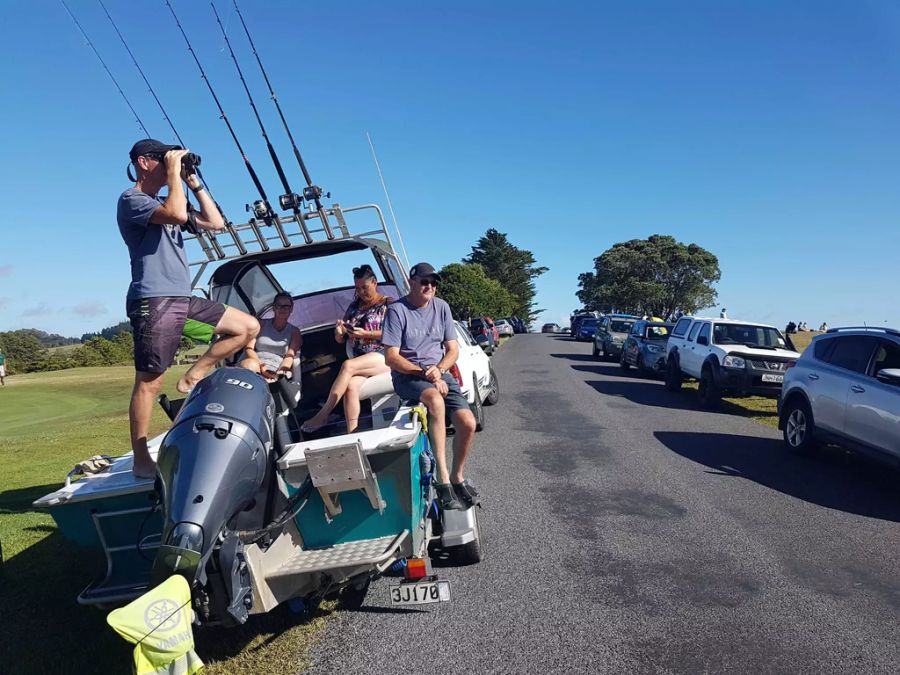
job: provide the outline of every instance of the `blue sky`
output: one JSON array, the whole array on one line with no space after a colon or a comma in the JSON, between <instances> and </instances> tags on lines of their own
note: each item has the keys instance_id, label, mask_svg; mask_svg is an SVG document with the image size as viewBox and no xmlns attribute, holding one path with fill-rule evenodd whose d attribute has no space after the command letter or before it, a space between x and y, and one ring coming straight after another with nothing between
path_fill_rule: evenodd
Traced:
<instances>
[{"instance_id":1,"label":"blue sky","mask_svg":"<svg viewBox=\"0 0 900 675\"><path fill-rule=\"evenodd\" d=\"M718 254L722 271L719 296L731 316L784 325L788 321L900 325L897 254L900 247L900 8L891 2L607 2L305 3L259 1L241 6L313 177L344 205L384 200L365 139L368 130L375 141L410 256L440 265L461 259L488 227L495 227L551 269L537 283L543 321L567 322L580 272L591 270L593 259L615 242L664 232ZM3 32L0 191L6 210L0 246L0 331L29 326L73 336L122 321L129 273L127 253L115 226L115 199L126 186L127 149L143 134L60 4L7 0ZM164 4L107 1L111 11L190 148L203 155L203 171L221 205L234 221L244 218L244 204L256 198L250 180ZM207 2L173 1L243 145L273 199L281 190ZM98 5L91 0L69 2L154 135L166 141L172 136ZM282 130L228 1L216 0L269 132L297 186L300 181Z\"/></svg>"}]
</instances>

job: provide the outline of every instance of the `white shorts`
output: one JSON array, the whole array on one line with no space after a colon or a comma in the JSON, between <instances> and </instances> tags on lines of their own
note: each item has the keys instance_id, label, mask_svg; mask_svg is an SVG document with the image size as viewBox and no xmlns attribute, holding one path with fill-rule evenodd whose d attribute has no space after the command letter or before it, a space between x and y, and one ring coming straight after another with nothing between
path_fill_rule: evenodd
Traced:
<instances>
[{"instance_id":1,"label":"white shorts","mask_svg":"<svg viewBox=\"0 0 900 675\"><path fill-rule=\"evenodd\" d=\"M0 377L4 377L6 376L6 372L5 365L0 365Z\"/></svg>"}]
</instances>

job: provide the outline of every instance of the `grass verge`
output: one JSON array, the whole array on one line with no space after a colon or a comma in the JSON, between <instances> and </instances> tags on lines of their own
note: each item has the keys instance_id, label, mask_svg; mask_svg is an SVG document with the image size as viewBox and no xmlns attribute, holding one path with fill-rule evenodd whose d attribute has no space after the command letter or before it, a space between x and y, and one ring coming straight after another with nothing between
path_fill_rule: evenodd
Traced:
<instances>
[{"instance_id":1,"label":"grass verge","mask_svg":"<svg viewBox=\"0 0 900 675\"><path fill-rule=\"evenodd\" d=\"M132 648L105 624L106 611L76 605L76 596L100 570L91 566L79 549L62 538L49 514L31 509L32 501L59 487L74 463L98 453L121 455L128 451L128 405L134 372L131 367L76 368L49 373L31 373L8 378L6 387L0 387L0 466L4 467L0 490L0 534L5 562L0 570L0 604L8 610L0 635L0 649L6 673L96 672L101 673L129 672ZM313 615L295 615L282 608L268 615L256 617L239 629L205 629L196 633L198 651L213 673L260 672L299 672L305 667L307 651L336 605L324 603ZM168 421L161 409L155 408L150 432L155 435L168 428ZM164 392L175 397L174 384L187 367L175 367L167 374Z\"/></svg>"}]
</instances>

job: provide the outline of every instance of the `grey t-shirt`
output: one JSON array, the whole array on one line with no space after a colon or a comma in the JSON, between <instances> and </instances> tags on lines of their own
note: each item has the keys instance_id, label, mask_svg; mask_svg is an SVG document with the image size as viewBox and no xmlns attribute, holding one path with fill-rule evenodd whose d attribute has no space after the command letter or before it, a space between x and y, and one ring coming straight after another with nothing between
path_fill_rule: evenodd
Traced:
<instances>
[{"instance_id":1,"label":"grey t-shirt","mask_svg":"<svg viewBox=\"0 0 900 675\"><path fill-rule=\"evenodd\" d=\"M181 228L177 225L162 225L149 223L153 213L163 202L134 188L122 192L117 205L117 216L119 231L129 250L132 280L126 296L128 300L155 297L191 297L190 277Z\"/></svg>"},{"instance_id":2,"label":"grey t-shirt","mask_svg":"<svg viewBox=\"0 0 900 675\"><path fill-rule=\"evenodd\" d=\"M281 364L283 359L289 348L295 326L289 322L280 332L275 328L272 319L267 319L260 322L261 326L260 332L256 339L255 348L260 361L270 371L277 371Z\"/></svg>"},{"instance_id":3,"label":"grey t-shirt","mask_svg":"<svg viewBox=\"0 0 900 675\"><path fill-rule=\"evenodd\" d=\"M425 307L419 308L413 306L406 296L389 305L383 326L382 343L387 347L399 347L400 355L419 367L425 367L437 364L444 355L443 342L457 339L449 304L439 298L433 298Z\"/></svg>"}]
</instances>

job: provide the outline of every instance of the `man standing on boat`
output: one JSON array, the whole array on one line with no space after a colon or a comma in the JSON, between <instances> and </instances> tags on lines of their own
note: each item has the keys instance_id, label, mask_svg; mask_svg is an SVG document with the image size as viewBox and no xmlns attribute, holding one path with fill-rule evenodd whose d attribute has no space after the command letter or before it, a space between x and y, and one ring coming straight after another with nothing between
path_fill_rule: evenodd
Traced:
<instances>
[{"instance_id":1,"label":"man standing on boat","mask_svg":"<svg viewBox=\"0 0 900 675\"><path fill-rule=\"evenodd\" d=\"M210 342L214 335L220 337L209 349L178 381L177 390L187 393L216 362L237 352L259 333L259 323L255 318L236 309L191 295L191 282L184 246L183 229L219 231L224 228L223 217L191 167L182 165L187 150L152 139L143 139L134 144L130 152L130 160L137 173L136 183L119 197L117 208L118 227L130 253L132 279L127 295L126 310L132 326L134 338L135 381L129 412L135 476L148 479L155 475L155 466L146 446L152 408L161 385L164 373L173 362L184 329L188 337ZM194 192L200 207L199 213L190 208L182 182ZM157 195L164 186L168 186L168 194L164 199Z\"/></svg>"},{"instance_id":2,"label":"man standing on boat","mask_svg":"<svg viewBox=\"0 0 900 675\"><path fill-rule=\"evenodd\" d=\"M474 438L476 420L456 381L448 372L457 360L459 352L455 328L449 305L434 294L441 277L429 263L419 263L410 270L411 293L389 306L383 328L382 341L386 349L385 359L392 372L394 390L402 399L419 401L425 405L431 418L430 433L438 471L437 493L443 509L461 509L476 502L477 494L473 487L464 477L464 466ZM446 457L446 416L448 412L455 430L453 473L449 472Z\"/></svg>"}]
</instances>

